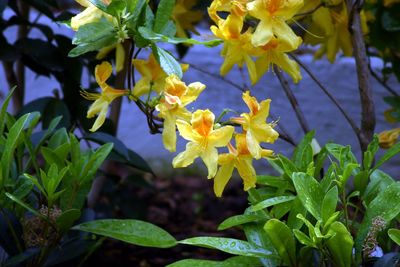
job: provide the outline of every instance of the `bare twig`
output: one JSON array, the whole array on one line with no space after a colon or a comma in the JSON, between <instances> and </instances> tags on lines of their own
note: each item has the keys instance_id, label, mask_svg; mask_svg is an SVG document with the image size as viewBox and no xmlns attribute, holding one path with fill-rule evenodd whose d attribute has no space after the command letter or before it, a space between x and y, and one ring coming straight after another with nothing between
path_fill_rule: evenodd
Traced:
<instances>
[{"instance_id":1,"label":"bare twig","mask_svg":"<svg viewBox=\"0 0 400 267\"><path fill-rule=\"evenodd\" d=\"M307 73L311 78L318 86L328 97L332 102L339 110L343 115L357 136L358 139L360 131L360 130L356 124L353 120L339 103L338 101L329 91L319 80L305 64L298 58L293 54L289 54L289 56L299 64Z\"/></svg>"},{"instance_id":2,"label":"bare twig","mask_svg":"<svg viewBox=\"0 0 400 267\"><path fill-rule=\"evenodd\" d=\"M375 79L377 81L389 92L394 96L399 96L399 94L392 88L380 77L378 75L372 68L370 61L368 64L368 68L369 68L371 74Z\"/></svg>"},{"instance_id":3,"label":"bare twig","mask_svg":"<svg viewBox=\"0 0 400 267\"><path fill-rule=\"evenodd\" d=\"M361 130L359 139L362 152L367 150L368 145L372 140L375 128L376 122L374 102L372 92L372 88L370 80L370 73L368 67L368 61L363 33L361 25L361 18L360 13L363 1L355 0L355 2L347 0L347 6L350 14L349 25L352 40L354 55L356 61L359 92L361 103Z\"/></svg>"},{"instance_id":4,"label":"bare twig","mask_svg":"<svg viewBox=\"0 0 400 267\"><path fill-rule=\"evenodd\" d=\"M310 129L303 113L301 110L297 100L290 87L287 81L283 76L280 71L275 65L274 67L274 71L286 95L291 104L292 107L295 112L297 118L304 132L305 133L309 133Z\"/></svg>"}]
</instances>

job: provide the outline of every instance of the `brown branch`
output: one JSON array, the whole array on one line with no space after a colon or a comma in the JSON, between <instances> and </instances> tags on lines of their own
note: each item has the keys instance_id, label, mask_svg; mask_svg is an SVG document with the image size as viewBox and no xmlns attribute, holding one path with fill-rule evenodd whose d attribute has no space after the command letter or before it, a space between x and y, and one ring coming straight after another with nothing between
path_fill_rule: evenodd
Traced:
<instances>
[{"instance_id":1,"label":"brown branch","mask_svg":"<svg viewBox=\"0 0 400 267\"><path fill-rule=\"evenodd\" d=\"M319 80L305 64L298 58L293 54L289 54L289 56L299 64L307 73L311 78L318 86L328 97L332 102L339 110L343 115L349 124L352 128L357 137L358 138L359 138L360 130L356 124L353 120L339 103L338 101L329 91Z\"/></svg>"},{"instance_id":2,"label":"brown branch","mask_svg":"<svg viewBox=\"0 0 400 267\"><path fill-rule=\"evenodd\" d=\"M372 141L376 123L375 110L373 96L373 92L370 80L370 72L368 68L368 61L364 37L362 32L360 11L362 7L362 1L357 0L353 3L351 0L347 0L347 6L350 14L351 14L349 22L349 29L351 33L351 37L353 46L353 51L356 63L359 92L361 104L361 120L360 145L363 152L367 150L368 144Z\"/></svg>"},{"instance_id":3,"label":"brown branch","mask_svg":"<svg viewBox=\"0 0 400 267\"><path fill-rule=\"evenodd\" d=\"M311 130L310 129L303 113L301 110L297 100L290 87L287 81L283 76L280 71L275 65L274 67L274 71L291 105L302 128L305 134L309 132Z\"/></svg>"}]
</instances>

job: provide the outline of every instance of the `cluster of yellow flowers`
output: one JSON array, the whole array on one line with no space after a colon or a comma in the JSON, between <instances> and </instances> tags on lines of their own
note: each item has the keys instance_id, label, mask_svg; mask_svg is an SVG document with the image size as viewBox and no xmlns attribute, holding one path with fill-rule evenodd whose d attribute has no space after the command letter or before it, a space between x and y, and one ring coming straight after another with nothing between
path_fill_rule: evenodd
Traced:
<instances>
[{"instance_id":1,"label":"cluster of yellow flowers","mask_svg":"<svg viewBox=\"0 0 400 267\"><path fill-rule=\"evenodd\" d=\"M296 62L290 59L286 53L297 49L303 40L296 35L287 23L298 11L303 5L303 0L256 0L252 1L244 0L214 0L208 10L210 18L215 22L216 26L211 26L211 30L216 36L224 41L224 46L222 52L222 56L226 59L220 69L221 75L226 75L232 68L236 64L241 67L246 64L252 84L256 83L269 68L273 63L289 74L296 83L301 79L300 69ZM255 29L251 26L255 20L259 20L258 24ZM228 13L227 18L222 18L220 13Z\"/></svg>"},{"instance_id":2,"label":"cluster of yellow flowers","mask_svg":"<svg viewBox=\"0 0 400 267\"><path fill-rule=\"evenodd\" d=\"M95 71L96 80L101 88L101 93L81 93L84 97L95 102L90 107L87 114L89 118L99 114L91 130L96 131L104 122L108 107L115 98L122 96L127 96L136 100L141 96L155 92L157 101L155 108L159 112L158 116L164 119L162 137L165 148L171 152L176 152L177 128L181 136L187 141L186 150L178 154L172 161L175 168L185 167L193 163L196 158L201 157L208 170L208 179L214 178L214 191L217 196L221 196L224 189L232 174L235 167L243 179L245 191L255 186L256 180L256 173L252 165L252 160L271 156L274 152L261 148L260 142L272 143L278 138L278 134L273 128L274 124L267 123L267 118L269 114L270 100L265 100L260 103L247 92L243 93L243 99L249 109L249 113L243 113L238 117L232 118L226 123L231 125L223 126L215 122L215 115L209 110L197 110L191 113L186 106L195 101L205 88L204 84L197 82L187 85L175 75L166 75L151 53L148 60L134 60L133 64L142 76L132 90L111 88L106 82L112 72L112 67L110 63L104 62L96 66ZM217 148L227 147L229 153L219 154ZM242 130L236 133L233 125L240 126ZM230 142L233 137L236 142L236 149ZM184 64L183 69L188 68Z\"/></svg>"}]
</instances>

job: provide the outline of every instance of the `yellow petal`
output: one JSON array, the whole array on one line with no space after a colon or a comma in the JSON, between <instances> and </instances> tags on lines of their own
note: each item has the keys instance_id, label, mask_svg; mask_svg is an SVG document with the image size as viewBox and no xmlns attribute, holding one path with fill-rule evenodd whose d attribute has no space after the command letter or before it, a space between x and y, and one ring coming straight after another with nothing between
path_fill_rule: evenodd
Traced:
<instances>
[{"instance_id":1,"label":"yellow petal","mask_svg":"<svg viewBox=\"0 0 400 267\"><path fill-rule=\"evenodd\" d=\"M214 124L215 116L211 111L207 109L208 110L197 110L193 113L191 121L192 126L193 130L197 132L199 135L204 136L208 136L211 132L213 129Z\"/></svg>"},{"instance_id":2,"label":"yellow petal","mask_svg":"<svg viewBox=\"0 0 400 267\"><path fill-rule=\"evenodd\" d=\"M234 132L234 127L232 126L225 126L218 129L212 131L212 133L208 136L209 144L215 147L223 147L227 145L231 139Z\"/></svg>"},{"instance_id":3,"label":"yellow petal","mask_svg":"<svg viewBox=\"0 0 400 267\"><path fill-rule=\"evenodd\" d=\"M279 136L278 132L275 131L271 126L271 125L265 123L263 124L258 124L252 125L251 129L252 135L258 142L263 142L274 143L277 139Z\"/></svg>"},{"instance_id":4,"label":"yellow petal","mask_svg":"<svg viewBox=\"0 0 400 267\"><path fill-rule=\"evenodd\" d=\"M111 76L112 72L112 66L109 62L105 61L103 61L103 62L95 67L95 76L97 83L101 86L105 83L107 79Z\"/></svg>"},{"instance_id":5,"label":"yellow petal","mask_svg":"<svg viewBox=\"0 0 400 267\"><path fill-rule=\"evenodd\" d=\"M246 140L249 151L254 158L256 159L260 159L261 157L261 148L258 141L254 136L251 130L248 130L246 134Z\"/></svg>"},{"instance_id":6,"label":"yellow petal","mask_svg":"<svg viewBox=\"0 0 400 267\"><path fill-rule=\"evenodd\" d=\"M83 25L98 21L102 17L103 13L103 12L93 5L92 5L83 10L82 12L71 18L71 28L75 31L76 31Z\"/></svg>"},{"instance_id":7,"label":"yellow petal","mask_svg":"<svg viewBox=\"0 0 400 267\"><path fill-rule=\"evenodd\" d=\"M175 152L176 150L176 137L175 118L170 114L168 112L164 118L164 120L162 136L164 146L167 150L171 152Z\"/></svg>"},{"instance_id":8,"label":"yellow petal","mask_svg":"<svg viewBox=\"0 0 400 267\"><path fill-rule=\"evenodd\" d=\"M252 41L253 46L257 47L260 46L267 44L273 37L273 24L271 19L267 19L265 20L261 20L252 36L251 43Z\"/></svg>"},{"instance_id":9,"label":"yellow petal","mask_svg":"<svg viewBox=\"0 0 400 267\"><path fill-rule=\"evenodd\" d=\"M96 57L97 60L100 60L104 58L109 53L114 49L115 49L116 45L114 45L116 44L105 47L101 49L100 50L97 54Z\"/></svg>"},{"instance_id":10,"label":"yellow petal","mask_svg":"<svg viewBox=\"0 0 400 267\"><path fill-rule=\"evenodd\" d=\"M253 116L252 120L257 123L265 123L267 118L269 115L270 105L271 99L268 99L264 100L260 103L258 112Z\"/></svg>"},{"instance_id":11,"label":"yellow petal","mask_svg":"<svg viewBox=\"0 0 400 267\"><path fill-rule=\"evenodd\" d=\"M282 53L278 53L274 58L274 63L280 68L290 75L293 80L294 83L298 83L302 78L299 65L293 60L289 58L286 54Z\"/></svg>"},{"instance_id":12,"label":"yellow petal","mask_svg":"<svg viewBox=\"0 0 400 267\"><path fill-rule=\"evenodd\" d=\"M221 197L225 187L230 179L231 178L234 167L234 165L232 161L230 164L226 164L221 166L218 171L215 178L214 179L214 192L217 197Z\"/></svg>"},{"instance_id":13,"label":"yellow petal","mask_svg":"<svg viewBox=\"0 0 400 267\"><path fill-rule=\"evenodd\" d=\"M301 39L296 35L288 24L284 21L279 19L275 19L274 22L273 27L273 31L278 39L290 46L293 50L298 48L298 47L301 43Z\"/></svg>"},{"instance_id":14,"label":"yellow petal","mask_svg":"<svg viewBox=\"0 0 400 267\"><path fill-rule=\"evenodd\" d=\"M195 159L200 156L201 152L201 151L196 143L190 142L186 145L186 150L180 153L174 158L172 163L174 168L179 168L186 167L194 162Z\"/></svg>"},{"instance_id":15,"label":"yellow petal","mask_svg":"<svg viewBox=\"0 0 400 267\"><path fill-rule=\"evenodd\" d=\"M200 155L208 170L208 179L209 179L213 178L216 174L218 166L218 152L216 148L214 147L208 147L207 149L202 151L201 155Z\"/></svg>"},{"instance_id":16,"label":"yellow petal","mask_svg":"<svg viewBox=\"0 0 400 267\"><path fill-rule=\"evenodd\" d=\"M125 50L121 43L118 43L116 46L116 72L119 72L123 70L125 63Z\"/></svg>"},{"instance_id":17,"label":"yellow petal","mask_svg":"<svg viewBox=\"0 0 400 267\"><path fill-rule=\"evenodd\" d=\"M236 161L235 165L243 181L245 191L249 190L250 188L254 188L256 185L256 173L253 166L252 165L252 159L250 158L240 158Z\"/></svg>"},{"instance_id":18,"label":"yellow petal","mask_svg":"<svg viewBox=\"0 0 400 267\"><path fill-rule=\"evenodd\" d=\"M389 130L381 132L378 136L379 140L379 146L386 149L389 148L394 145L397 141L400 134L400 128L396 128L396 129Z\"/></svg>"},{"instance_id":19,"label":"yellow petal","mask_svg":"<svg viewBox=\"0 0 400 267\"><path fill-rule=\"evenodd\" d=\"M189 141L194 141L194 135L193 130L191 126L188 122L181 120L177 120L176 123L176 125L181 136L185 139Z\"/></svg>"},{"instance_id":20,"label":"yellow petal","mask_svg":"<svg viewBox=\"0 0 400 267\"><path fill-rule=\"evenodd\" d=\"M132 94L137 97L139 97L143 95L148 93L150 89L150 80L147 79L147 78L143 78L136 82L136 83L133 90Z\"/></svg>"},{"instance_id":21,"label":"yellow petal","mask_svg":"<svg viewBox=\"0 0 400 267\"><path fill-rule=\"evenodd\" d=\"M100 106L101 108L99 112L99 114L95 121L95 122L90 130L91 132L95 132L96 131L104 124L106 117L108 109L108 104L107 102L103 102L101 106Z\"/></svg>"}]
</instances>

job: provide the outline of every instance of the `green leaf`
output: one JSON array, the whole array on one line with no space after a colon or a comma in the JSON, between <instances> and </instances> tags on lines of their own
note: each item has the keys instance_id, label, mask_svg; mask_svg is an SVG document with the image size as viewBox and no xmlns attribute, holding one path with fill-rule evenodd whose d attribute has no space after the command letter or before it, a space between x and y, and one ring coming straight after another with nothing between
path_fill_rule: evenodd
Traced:
<instances>
[{"instance_id":1,"label":"green leaf","mask_svg":"<svg viewBox=\"0 0 400 267\"><path fill-rule=\"evenodd\" d=\"M340 164L340 168L344 169L344 168L347 164L352 163L358 164L357 160L353 153L351 151L351 147L349 146L344 146L337 144L336 144L331 143L326 145L328 152L338 160Z\"/></svg>"},{"instance_id":2,"label":"green leaf","mask_svg":"<svg viewBox=\"0 0 400 267\"><path fill-rule=\"evenodd\" d=\"M328 233L333 236L327 240L326 243L332 257L335 266L348 267L352 266L352 258L353 246L354 242L352 236L346 227L340 222L335 222L329 227Z\"/></svg>"},{"instance_id":3,"label":"green leaf","mask_svg":"<svg viewBox=\"0 0 400 267\"><path fill-rule=\"evenodd\" d=\"M370 169L374 159L375 155L379 148L379 139L377 135L375 134L372 141L368 146L367 151L364 152L363 166L364 170L368 170Z\"/></svg>"},{"instance_id":4,"label":"green leaf","mask_svg":"<svg viewBox=\"0 0 400 267\"><path fill-rule=\"evenodd\" d=\"M376 170L370 174L370 181L367 186L362 198L366 205L370 205L369 204L380 192L384 190L391 184L395 182L394 179L387 174L379 170Z\"/></svg>"},{"instance_id":5,"label":"green leaf","mask_svg":"<svg viewBox=\"0 0 400 267\"><path fill-rule=\"evenodd\" d=\"M82 173L82 180L79 182L84 183L90 181L94 176L101 165L107 157L111 151L113 147L113 146L112 142L107 144L103 145L99 148L91 155L89 160L87 164L85 166Z\"/></svg>"},{"instance_id":6,"label":"green leaf","mask_svg":"<svg viewBox=\"0 0 400 267\"><path fill-rule=\"evenodd\" d=\"M290 266L296 266L296 250L294 237L290 229L287 225L280 221L276 219L271 219L265 224L264 229L271 241L276 250L284 263Z\"/></svg>"},{"instance_id":7,"label":"green leaf","mask_svg":"<svg viewBox=\"0 0 400 267\"><path fill-rule=\"evenodd\" d=\"M57 219L56 223L60 230L64 232L65 232L70 229L70 228L76 220L80 218L81 214L80 210L78 209L71 209L64 211Z\"/></svg>"},{"instance_id":8,"label":"green leaf","mask_svg":"<svg viewBox=\"0 0 400 267\"><path fill-rule=\"evenodd\" d=\"M102 11L105 12L107 12L107 6L104 1L100 0L89 0L92 4Z\"/></svg>"},{"instance_id":9,"label":"green leaf","mask_svg":"<svg viewBox=\"0 0 400 267\"><path fill-rule=\"evenodd\" d=\"M106 13L107 13L113 16L117 16L122 13L122 11L126 8L127 4L126 0L112 0L110 4L108 5L106 9Z\"/></svg>"},{"instance_id":10,"label":"green leaf","mask_svg":"<svg viewBox=\"0 0 400 267\"><path fill-rule=\"evenodd\" d=\"M297 197L295 196L277 196L279 197L275 197L264 200L260 202L253 206L251 210L254 211L258 211L266 208L272 206L282 203L288 202L291 201Z\"/></svg>"},{"instance_id":11,"label":"green leaf","mask_svg":"<svg viewBox=\"0 0 400 267\"><path fill-rule=\"evenodd\" d=\"M315 131L311 131L306 134L302 140L295 149L294 151L292 160L297 167L303 171L305 171L305 169L312 160L313 158L313 153L311 145L311 143L314 137L315 133Z\"/></svg>"},{"instance_id":12,"label":"green leaf","mask_svg":"<svg viewBox=\"0 0 400 267\"><path fill-rule=\"evenodd\" d=\"M181 66L174 57L165 50L153 44L152 47L153 54L163 70L165 71L167 75L171 75L173 74L177 76L181 79L183 74L182 75L182 70Z\"/></svg>"},{"instance_id":13,"label":"green leaf","mask_svg":"<svg viewBox=\"0 0 400 267\"><path fill-rule=\"evenodd\" d=\"M379 193L376 198L372 200L366 210L364 218L359 228L356 239L355 245L356 251L356 257L357 263L361 261L362 246L374 219L378 217L382 218L388 225L400 212L400 205L397 204L400 203L400 182L396 182L391 184L384 190Z\"/></svg>"},{"instance_id":14,"label":"green leaf","mask_svg":"<svg viewBox=\"0 0 400 267\"><path fill-rule=\"evenodd\" d=\"M261 220L265 220L268 218L267 217L263 215L256 213L258 214L245 214L233 216L225 220L218 226L218 230L225 230L229 228L247 223Z\"/></svg>"},{"instance_id":15,"label":"green leaf","mask_svg":"<svg viewBox=\"0 0 400 267\"><path fill-rule=\"evenodd\" d=\"M281 175L280 177L264 175L257 175L257 183L260 184L278 188L283 190L284 189L291 190L289 191L294 191L294 189L290 182L287 180L285 180Z\"/></svg>"},{"instance_id":16,"label":"green leaf","mask_svg":"<svg viewBox=\"0 0 400 267\"><path fill-rule=\"evenodd\" d=\"M287 174L290 178L294 172L298 172L299 171L297 167L295 166L293 162L284 156L282 155L278 155L278 157L284 170L285 174Z\"/></svg>"},{"instance_id":17,"label":"green leaf","mask_svg":"<svg viewBox=\"0 0 400 267\"><path fill-rule=\"evenodd\" d=\"M321 215L321 211L323 199L325 194L320 185L313 177L304 173L293 173L292 178L298 196L306 209L318 220L322 219Z\"/></svg>"},{"instance_id":18,"label":"green leaf","mask_svg":"<svg viewBox=\"0 0 400 267\"><path fill-rule=\"evenodd\" d=\"M13 195L9 193L5 193L5 195L13 201L26 209L31 212L36 216L41 218L47 221L48 223L48 221L47 217L41 214L27 204L25 203L20 199Z\"/></svg>"},{"instance_id":19,"label":"green leaf","mask_svg":"<svg viewBox=\"0 0 400 267\"><path fill-rule=\"evenodd\" d=\"M263 266L258 258L241 256L236 256L227 259L224 261L201 260L199 259L189 259L181 260L177 262L168 265L165 267L256 267Z\"/></svg>"},{"instance_id":20,"label":"green leaf","mask_svg":"<svg viewBox=\"0 0 400 267\"><path fill-rule=\"evenodd\" d=\"M395 145L388 149L384 155L377 161L373 169L371 170L373 171L377 170L379 167L387 161L389 160L400 152L400 143L396 143Z\"/></svg>"},{"instance_id":21,"label":"green leaf","mask_svg":"<svg viewBox=\"0 0 400 267\"><path fill-rule=\"evenodd\" d=\"M128 149L122 141L111 135L106 133L100 132L94 132L96 133L85 134L84 139L88 140L93 141L99 144L112 143L114 144L113 149L116 153L123 157L124 159L129 160L129 156Z\"/></svg>"},{"instance_id":22,"label":"green leaf","mask_svg":"<svg viewBox=\"0 0 400 267\"><path fill-rule=\"evenodd\" d=\"M231 254L238 255L256 257L266 257L272 254L271 252L261 247L257 246L245 241L236 239L220 237L196 237L192 238L186 239L177 242L181 244L193 245L207 248L211 248L226 252Z\"/></svg>"},{"instance_id":23,"label":"green leaf","mask_svg":"<svg viewBox=\"0 0 400 267\"><path fill-rule=\"evenodd\" d=\"M118 39L113 25L104 18L96 22L87 24L80 26L73 39L71 43L79 45L73 49L69 52L68 56L72 57L76 57L87 52L100 50L102 48L112 45L116 43Z\"/></svg>"},{"instance_id":24,"label":"green leaf","mask_svg":"<svg viewBox=\"0 0 400 267\"><path fill-rule=\"evenodd\" d=\"M28 113L18 119L15 123L9 130L2 154L1 159L1 163L2 169L0 172L0 189L6 179L8 179L10 167L13 159L14 151L16 148L24 129L26 125L29 121L32 113Z\"/></svg>"},{"instance_id":25,"label":"green leaf","mask_svg":"<svg viewBox=\"0 0 400 267\"><path fill-rule=\"evenodd\" d=\"M295 229L293 229L293 232L295 236L301 244L302 244L309 247L316 247L313 241L305 234L299 230Z\"/></svg>"},{"instance_id":26,"label":"green leaf","mask_svg":"<svg viewBox=\"0 0 400 267\"><path fill-rule=\"evenodd\" d=\"M139 27L139 31L142 37L148 40L156 43L159 42L166 42L172 44L181 44L179 43L188 44L200 44L209 47L213 47L219 45L222 41L218 39L211 40L205 41L200 41L190 38L185 38L171 37L158 33L155 32L148 28L144 27Z\"/></svg>"},{"instance_id":27,"label":"green leaf","mask_svg":"<svg viewBox=\"0 0 400 267\"><path fill-rule=\"evenodd\" d=\"M388 230L388 234L391 239L399 246L400 246L400 230L398 229L396 229L392 228Z\"/></svg>"},{"instance_id":28,"label":"green leaf","mask_svg":"<svg viewBox=\"0 0 400 267\"><path fill-rule=\"evenodd\" d=\"M324 223L328 221L328 220L336 210L336 208L338 200L338 190L337 186L334 186L326 193L323 199L321 211L322 220Z\"/></svg>"},{"instance_id":29,"label":"green leaf","mask_svg":"<svg viewBox=\"0 0 400 267\"><path fill-rule=\"evenodd\" d=\"M7 109L13 93L15 90L16 86L14 86L9 92L2 105L0 112L0 122L4 122L7 113ZM0 123L0 136L2 136L4 131L5 125L5 123Z\"/></svg>"},{"instance_id":30,"label":"green leaf","mask_svg":"<svg viewBox=\"0 0 400 267\"><path fill-rule=\"evenodd\" d=\"M162 32L164 28L165 28L172 15L173 10L175 6L175 0L160 0L160 1L158 5L154 23L154 31L158 33Z\"/></svg>"},{"instance_id":31,"label":"green leaf","mask_svg":"<svg viewBox=\"0 0 400 267\"><path fill-rule=\"evenodd\" d=\"M177 242L174 237L164 230L155 225L147 222L136 220L130 220L105 219L103 220L99 220L83 223L72 228L73 229L113 238L124 242L141 246L149 247L166 248L175 246Z\"/></svg>"}]
</instances>

